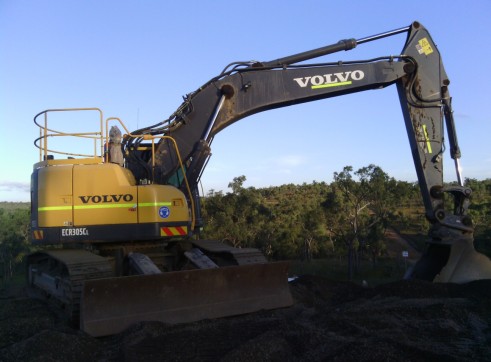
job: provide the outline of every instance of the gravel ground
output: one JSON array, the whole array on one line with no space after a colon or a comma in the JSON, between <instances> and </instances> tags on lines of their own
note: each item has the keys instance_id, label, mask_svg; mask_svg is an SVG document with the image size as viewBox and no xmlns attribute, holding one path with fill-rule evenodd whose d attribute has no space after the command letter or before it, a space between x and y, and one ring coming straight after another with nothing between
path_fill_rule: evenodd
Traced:
<instances>
[{"instance_id":1,"label":"gravel ground","mask_svg":"<svg viewBox=\"0 0 491 362\"><path fill-rule=\"evenodd\" d=\"M57 310L45 302L27 298L21 290L3 290L0 294L0 361L242 361L482 361L491 361L491 280L477 281L465 285L435 284L417 281L404 281L367 288L350 283L336 282L318 277L302 276L290 284L295 303L291 308L173 326L156 322L136 324L124 332L110 337L94 338L70 327Z\"/></svg>"}]
</instances>

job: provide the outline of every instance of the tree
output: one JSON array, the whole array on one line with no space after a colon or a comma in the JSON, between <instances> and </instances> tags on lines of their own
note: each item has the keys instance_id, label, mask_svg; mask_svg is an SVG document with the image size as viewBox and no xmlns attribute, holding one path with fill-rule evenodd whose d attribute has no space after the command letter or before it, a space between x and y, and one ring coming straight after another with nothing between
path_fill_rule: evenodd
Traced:
<instances>
[{"instance_id":1,"label":"tree","mask_svg":"<svg viewBox=\"0 0 491 362\"><path fill-rule=\"evenodd\" d=\"M242 175L234 178L233 181L228 184L228 187L231 188L233 193L238 195L243 188L243 184L246 180L246 176Z\"/></svg>"},{"instance_id":2,"label":"tree","mask_svg":"<svg viewBox=\"0 0 491 362\"><path fill-rule=\"evenodd\" d=\"M228 243L235 247L253 247L256 243L256 237L265 218L268 214L267 208L263 207L261 203L261 195L255 188L244 188L243 184L246 180L245 176L234 177L234 180L228 184L232 189L232 193L228 193L224 196L221 192L210 194L204 202L204 216L206 219L206 225L204 231L205 236L211 238L219 239Z\"/></svg>"},{"instance_id":3,"label":"tree","mask_svg":"<svg viewBox=\"0 0 491 362\"><path fill-rule=\"evenodd\" d=\"M30 251L31 247L29 241L29 210L25 209L15 209L8 211L0 208L0 266L1 270L0 272L4 280L6 280L12 277L16 266L23 261L23 259Z\"/></svg>"},{"instance_id":4,"label":"tree","mask_svg":"<svg viewBox=\"0 0 491 362\"><path fill-rule=\"evenodd\" d=\"M373 252L375 256L382 247L380 237L382 233L376 231L384 230L391 212L395 204L391 191L395 185L395 180L389 178L387 174L379 167L372 164L353 172L352 166L345 166L341 172L335 172L332 190L323 204L326 214L329 231L337 239L343 241L347 249L348 257L348 273L350 280L353 276L358 256L357 252L361 242L374 248Z\"/></svg>"},{"instance_id":5,"label":"tree","mask_svg":"<svg viewBox=\"0 0 491 362\"><path fill-rule=\"evenodd\" d=\"M472 188L471 203L468 212L472 219L475 229L474 236L475 234L475 246L477 250L491 257L491 179L488 179L480 181L473 179L465 178L465 186Z\"/></svg>"},{"instance_id":6,"label":"tree","mask_svg":"<svg viewBox=\"0 0 491 362\"><path fill-rule=\"evenodd\" d=\"M219 239L238 247L254 247L260 249L267 257L274 259L313 258L323 250L323 241L326 237L325 218L320 205L329 187L324 183L318 183L299 185L290 184L262 189L244 188L245 176L235 177L229 185L233 192L227 194L210 192L204 200L204 215L206 223L203 237Z\"/></svg>"},{"instance_id":7,"label":"tree","mask_svg":"<svg viewBox=\"0 0 491 362\"><path fill-rule=\"evenodd\" d=\"M301 226L304 244L303 247L303 257L308 261L312 260L314 254L318 249L318 243L319 237L322 237L325 233L325 220L324 215L319 206L304 213L301 218Z\"/></svg>"}]
</instances>

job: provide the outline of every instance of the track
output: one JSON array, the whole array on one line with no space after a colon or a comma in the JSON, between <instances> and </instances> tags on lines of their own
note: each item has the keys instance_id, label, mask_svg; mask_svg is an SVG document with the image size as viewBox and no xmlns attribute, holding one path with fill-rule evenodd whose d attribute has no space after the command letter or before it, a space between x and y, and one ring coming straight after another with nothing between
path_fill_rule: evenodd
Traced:
<instances>
[{"instance_id":1,"label":"track","mask_svg":"<svg viewBox=\"0 0 491 362\"><path fill-rule=\"evenodd\" d=\"M84 281L89 280L111 277L115 275L108 259L84 250L68 250L62 249L35 253L29 256L28 261L28 268L30 271L29 286L36 296L47 295L53 296L62 303L67 315L73 322L78 324L80 309L80 300ZM36 289L42 293L36 293Z\"/></svg>"}]
</instances>

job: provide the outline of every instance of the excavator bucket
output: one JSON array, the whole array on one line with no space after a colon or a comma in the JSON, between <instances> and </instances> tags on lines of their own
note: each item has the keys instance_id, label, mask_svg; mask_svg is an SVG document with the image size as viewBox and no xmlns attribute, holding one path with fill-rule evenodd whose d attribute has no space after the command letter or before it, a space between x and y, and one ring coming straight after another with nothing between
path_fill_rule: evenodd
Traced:
<instances>
[{"instance_id":1,"label":"excavator bucket","mask_svg":"<svg viewBox=\"0 0 491 362\"><path fill-rule=\"evenodd\" d=\"M491 260L486 256L478 252L474 249L473 242L468 240L462 239L464 240L456 240L451 247L449 257L447 263L433 281L438 282L465 283L476 280L485 279L491 279Z\"/></svg>"},{"instance_id":2,"label":"excavator bucket","mask_svg":"<svg viewBox=\"0 0 491 362\"><path fill-rule=\"evenodd\" d=\"M163 273L163 274L101 279L86 281L84 285L81 303L80 328L88 334L96 337L114 334L121 332L134 323L144 321L159 321L170 324L176 324L249 313L265 309L275 309L289 306L293 303L288 284L288 262L274 262L276 263L255 264L209 269L203 269Z\"/></svg>"},{"instance_id":3,"label":"excavator bucket","mask_svg":"<svg viewBox=\"0 0 491 362\"><path fill-rule=\"evenodd\" d=\"M462 237L454 236L452 244L429 244L428 248L411 270L406 274L406 279L419 279L442 283L456 283L460 284L482 279L491 279L491 260L486 256L476 251L474 247L472 237Z\"/></svg>"}]
</instances>

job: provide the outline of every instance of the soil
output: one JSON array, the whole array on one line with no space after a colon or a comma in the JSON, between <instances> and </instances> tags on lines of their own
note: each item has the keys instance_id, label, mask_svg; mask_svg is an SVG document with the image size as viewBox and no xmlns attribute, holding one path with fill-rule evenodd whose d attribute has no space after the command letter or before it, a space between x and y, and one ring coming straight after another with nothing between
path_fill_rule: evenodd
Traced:
<instances>
[{"instance_id":1,"label":"soil","mask_svg":"<svg viewBox=\"0 0 491 362\"><path fill-rule=\"evenodd\" d=\"M0 361L263 361L491 361L491 280L476 281L465 285L447 284L434 284L418 281L403 281L372 287L364 287L351 283L333 281L319 277L302 276L289 284L296 303L292 307L233 317L172 326L156 322L137 324L117 335L95 339L69 326L55 307L43 301L27 298L23 289L0 291Z\"/></svg>"}]
</instances>

